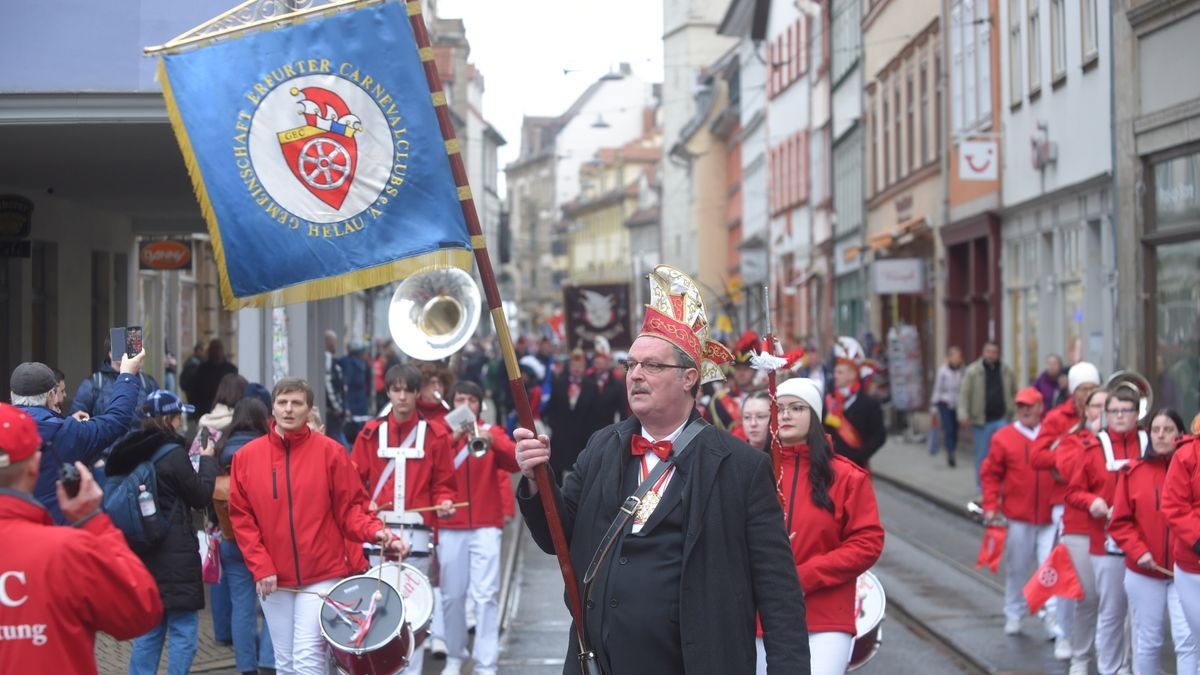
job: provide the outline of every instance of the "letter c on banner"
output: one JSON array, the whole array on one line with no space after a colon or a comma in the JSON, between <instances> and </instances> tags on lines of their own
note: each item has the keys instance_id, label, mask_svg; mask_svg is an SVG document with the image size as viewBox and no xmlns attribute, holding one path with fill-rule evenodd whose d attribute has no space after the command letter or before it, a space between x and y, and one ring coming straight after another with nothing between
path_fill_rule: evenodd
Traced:
<instances>
[{"instance_id":1,"label":"letter c on banner","mask_svg":"<svg viewBox=\"0 0 1200 675\"><path fill-rule=\"evenodd\" d=\"M22 571L7 571L0 575L0 604L9 607L17 607L25 603L29 599L27 594L18 599L11 597L8 592L8 579L11 577L15 578L23 587L26 582L26 574Z\"/></svg>"}]
</instances>

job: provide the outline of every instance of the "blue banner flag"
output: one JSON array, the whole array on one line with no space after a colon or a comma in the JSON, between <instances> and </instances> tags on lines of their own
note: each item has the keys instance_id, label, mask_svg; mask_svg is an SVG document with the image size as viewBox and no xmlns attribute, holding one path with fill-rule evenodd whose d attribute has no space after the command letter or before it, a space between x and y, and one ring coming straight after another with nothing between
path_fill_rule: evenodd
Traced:
<instances>
[{"instance_id":1,"label":"blue banner flag","mask_svg":"<svg viewBox=\"0 0 1200 675\"><path fill-rule=\"evenodd\" d=\"M404 3L388 2L244 35L191 50L164 55L159 73L170 117L213 241L224 304L229 308L283 304L331 297L393 281L425 267L471 268L471 242L427 80Z\"/></svg>"}]
</instances>

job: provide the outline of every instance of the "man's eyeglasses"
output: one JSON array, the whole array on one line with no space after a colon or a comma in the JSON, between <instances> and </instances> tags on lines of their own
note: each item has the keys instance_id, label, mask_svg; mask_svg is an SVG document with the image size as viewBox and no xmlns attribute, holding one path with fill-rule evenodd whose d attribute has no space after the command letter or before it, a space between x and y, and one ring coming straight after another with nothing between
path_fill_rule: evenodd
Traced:
<instances>
[{"instance_id":1,"label":"man's eyeglasses","mask_svg":"<svg viewBox=\"0 0 1200 675\"><path fill-rule=\"evenodd\" d=\"M1117 416L1132 415L1137 411L1133 408L1120 408L1118 409L1109 409L1105 412L1110 415Z\"/></svg>"},{"instance_id":2,"label":"man's eyeglasses","mask_svg":"<svg viewBox=\"0 0 1200 675\"><path fill-rule=\"evenodd\" d=\"M686 366L667 364L656 362L640 361L632 359L624 359L619 362L631 375L638 366L641 366L645 372L654 375L660 374L667 368L685 370L691 366Z\"/></svg>"}]
</instances>

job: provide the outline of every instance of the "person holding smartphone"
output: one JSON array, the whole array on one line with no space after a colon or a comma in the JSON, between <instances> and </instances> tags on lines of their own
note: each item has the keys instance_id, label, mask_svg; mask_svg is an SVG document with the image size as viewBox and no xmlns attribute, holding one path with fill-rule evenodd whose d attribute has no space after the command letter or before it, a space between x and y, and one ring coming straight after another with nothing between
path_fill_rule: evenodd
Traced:
<instances>
[{"instance_id":1,"label":"person holding smartphone","mask_svg":"<svg viewBox=\"0 0 1200 675\"><path fill-rule=\"evenodd\" d=\"M94 372L90 376L80 383L70 407L70 414L83 412L93 418L105 414L113 404L113 400L121 373L117 365L125 358L132 357L141 352L126 353L124 344L119 345L113 350L111 333L105 337L103 345L105 357ZM159 387L154 378L139 369L135 374L137 383L135 409L145 404L147 396ZM131 431L138 426L138 421L132 417L126 426L126 431Z\"/></svg>"}]
</instances>

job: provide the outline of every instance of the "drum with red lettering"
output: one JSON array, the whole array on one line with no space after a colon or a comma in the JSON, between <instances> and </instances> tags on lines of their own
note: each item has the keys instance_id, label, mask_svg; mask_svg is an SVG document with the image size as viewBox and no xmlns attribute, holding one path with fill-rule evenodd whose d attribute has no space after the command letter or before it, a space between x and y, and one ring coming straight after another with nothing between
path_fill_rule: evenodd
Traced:
<instances>
[{"instance_id":1,"label":"drum with red lettering","mask_svg":"<svg viewBox=\"0 0 1200 675\"><path fill-rule=\"evenodd\" d=\"M433 588L427 577L415 567L406 563L387 562L369 570L366 575L373 578L379 577L398 591L404 602L406 618L413 632L415 645L419 647L428 635L434 609L434 597Z\"/></svg>"},{"instance_id":2,"label":"drum with red lettering","mask_svg":"<svg viewBox=\"0 0 1200 675\"><path fill-rule=\"evenodd\" d=\"M883 587L875 575L868 571L858 577L855 603L856 625L856 634L847 671L852 671L864 666L878 651L882 642L882 623L885 617L886 597Z\"/></svg>"},{"instance_id":3,"label":"drum with red lettering","mask_svg":"<svg viewBox=\"0 0 1200 675\"><path fill-rule=\"evenodd\" d=\"M394 675L404 670L411 660L415 644L410 626L406 620L404 602L399 592L392 586L376 577L360 575L345 579L333 587L325 597L320 610L320 624L322 636L329 645L337 670L344 675Z\"/></svg>"}]
</instances>

